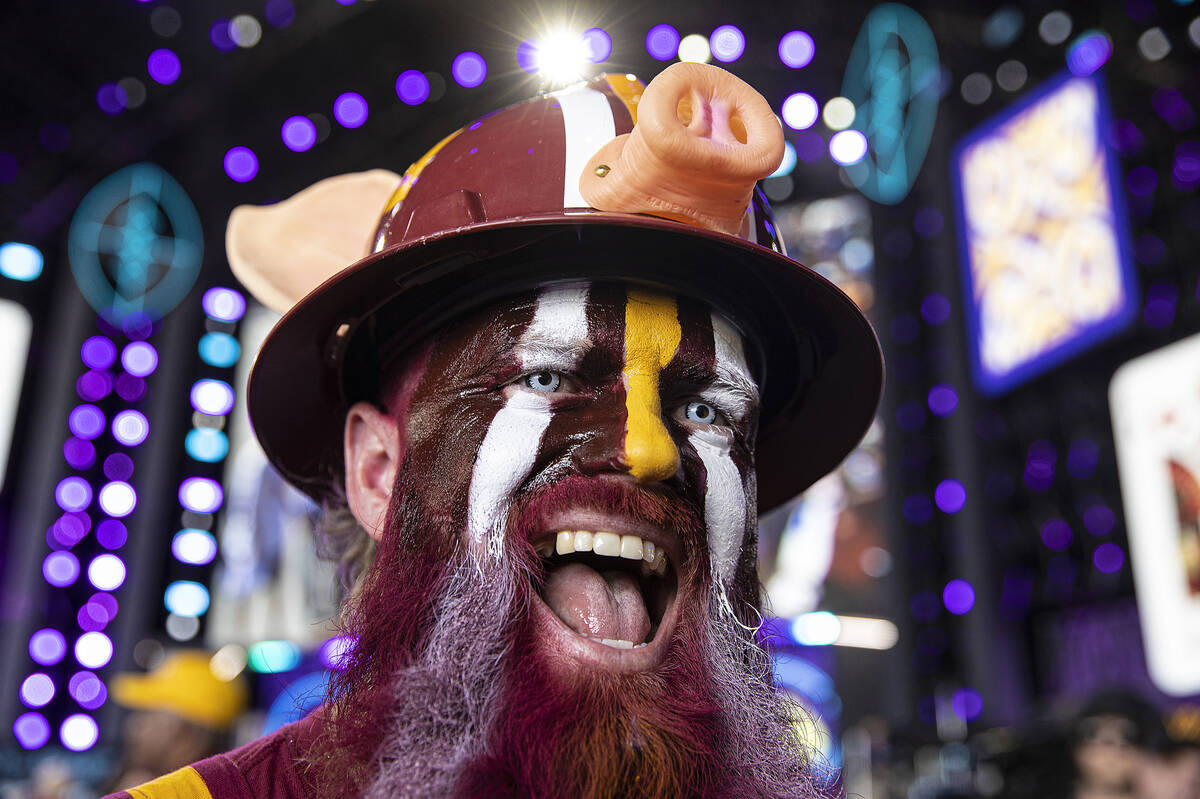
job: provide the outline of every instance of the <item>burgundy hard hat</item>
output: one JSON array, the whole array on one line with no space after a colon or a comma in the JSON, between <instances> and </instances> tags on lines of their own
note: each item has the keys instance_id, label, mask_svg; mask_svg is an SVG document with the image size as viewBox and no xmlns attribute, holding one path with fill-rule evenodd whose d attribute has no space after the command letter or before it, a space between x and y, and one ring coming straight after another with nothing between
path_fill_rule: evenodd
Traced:
<instances>
[{"instance_id":1,"label":"burgundy hard hat","mask_svg":"<svg viewBox=\"0 0 1200 799\"><path fill-rule=\"evenodd\" d=\"M697 136L687 102L704 104L728 91L729 72L701 65L676 64L645 88L631 76L609 75L494 112L448 136L405 172L379 219L370 254L346 266L318 268L291 291L302 298L273 297L278 308L291 306L264 342L249 380L248 409L257 435L270 461L294 484L318 499L342 476L344 411L357 399L374 399L381 370L407 349L464 312L516 292L562 280L622 280L661 287L708 302L723 311L743 333L760 385L763 404L757 443L759 508L764 512L790 499L836 466L858 444L873 419L882 387L882 358L873 330L857 306L833 284L786 255L766 201L750 176L742 194L726 192L721 169L700 143L686 173L716 186L719 201L737 212L714 221L682 209L673 198L650 198L634 211L599 210L586 183L618 176L638 143L624 134L650 127L647 103L639 104L669 72L675 82L665 88L683 98L671 103L666 136ZM724 129L739 145L754 146L760 137L735 94ZM234 218L228 240L235 271L260 298L276 292L235 259ZM279 224L275 238L305 233Z\"/></svg>"}]
</instances>

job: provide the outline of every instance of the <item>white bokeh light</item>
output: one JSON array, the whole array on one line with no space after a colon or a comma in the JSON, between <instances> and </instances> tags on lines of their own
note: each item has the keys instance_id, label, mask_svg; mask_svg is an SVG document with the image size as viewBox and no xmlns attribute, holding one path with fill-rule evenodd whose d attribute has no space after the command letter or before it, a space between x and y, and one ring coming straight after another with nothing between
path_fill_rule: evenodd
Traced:
<instances>
[{"instance_id":1,"label":"white bokeh light","mask_svg":"<svg viewBox=\"0 0 1200 799\"><path fill-rule=\"evenodd\" d=\"M842 130L850 126L855 119L856 109L852 101L841 96L830 99L826 104L822 116L824 123L832 130Z\"/></svg>"},{"instance_id":2,"label":"white bokeh light","mask_svg":"<svg viewBox=\"0 0 1200 799\"><path fill-rule=\"evenodd\" d=\"M108 664L112 657L113 647L111 640L104 633L95 631L85 633L78 638L74 647L75 658L82 665L91 669L98 669Z\"/></svg>"},{"instance_id":3,"label":"white bokeh light","mask_svg":"<svg viewBox=\"0 0 1200 799\"><path fill-rule=\"evenodd\" d=\"M859 131L851 129L838 132L829 141L829 151L832 159L837 163L844 165L856 163L864 158L868 149L868 143L866 137Z\"/></svg>"},{"instance_id":4,"label":"white bokeh light","mask_svg":"<svg viewBox=\"0 0 1200 799\"><path fill-rule=\"evenodd\" d=\"M184 480L180 487L179 498L182 505L187 509L197 513L211 513L219 509L223 501L223 492L219 483L209 478L191 477Z\"/></svg>"},{"instance_id":5,"label":"white bokeh light","mask_svg":"<svg viewBox=\"0 0 1200 799\"><path fill-rule=\"evenodd\" d=\"M588 51L580 33L563 29L552 31L537 41L534 59L538 73L549 82L555 84L563 84L572 82L580 78L586 65Z\"/></svg>"},{"instance_id":6,"label":"white bokeh light","mask_svg":"<svg viewBox=\"0 0 1200 799\"><path fill-rule=\"evenodd\" d=\"M819 107L817 101L810 94L803 92L798 92L792 94L785 99L781 107L783 121L791 128L797 130L805 130L811 127L816 121L819 115Z\"/></svg>"},{"instance_id":7,"label":"white bokeh light","mask_svg":"<svg viewBox=\"0 0 1200 799\"><path fill-rule=\"evenodd\" d=\"M121 586L126 578L126 567L123 561L116 555L108 553L96 556L90 563L87 570L89 582L97 589L103 591L111 591Z\"/></svg>"},{"instance_id":8,"label":"white bokeh light","mask_svg":"<svg viewBox=\"0 0 1200 799\"><path fill-rule=\"evenodd\" d=\"M64 747L70 750L78 752L87 750L94 746L98 739L98 726L93 717L80 713L66 717L60 728L60 739Z\"/></svg>"},{"instance_id":9,"label":"white bokeh light","mask_svg":"<svg viewBox=\"0 0 1200 799\"><path fill-rule=\"evenodd\" d=\"M98 496L98 501L101 508L105 513L114 518L122 518L129 515L136 508L137 494L130 484L123 481L112 481L104 485L100 490Z\"/></svg>"},{"instance_id":10,"label":"white bokeh light","mask_svg":"<svg viewBox=\"0 0 1200 799\"><path fill-rule=\"evenodd\" d=\"M683 62L708 63L711 59L711 53L708 38L698 34L691 34L686 36L681 40L678 50L679 60Z\"/></svg>"}]
</instances>

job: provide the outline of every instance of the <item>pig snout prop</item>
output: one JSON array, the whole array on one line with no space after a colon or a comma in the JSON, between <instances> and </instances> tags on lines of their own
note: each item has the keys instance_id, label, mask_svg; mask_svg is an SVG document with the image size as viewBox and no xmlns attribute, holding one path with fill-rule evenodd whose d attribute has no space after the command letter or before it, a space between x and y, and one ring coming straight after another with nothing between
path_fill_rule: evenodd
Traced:
<instances>
[{"instance_id":1,"label":"pig snout prop","mask_svg":"<svg viewBox=\"0 0 1200 799\"><path fill-rule=\"evenodd\" d=\"M784 142L781 126L766 100L749 85L719 67L694 63L678 63L667 68L650 82L637 105L637 121L631 133L615 137L590 159L580 178L580 193L591 206L602 211L650 214L736 235L744 224L756 181L771 174L783 160Z\"/></svg>"}]
</instances>

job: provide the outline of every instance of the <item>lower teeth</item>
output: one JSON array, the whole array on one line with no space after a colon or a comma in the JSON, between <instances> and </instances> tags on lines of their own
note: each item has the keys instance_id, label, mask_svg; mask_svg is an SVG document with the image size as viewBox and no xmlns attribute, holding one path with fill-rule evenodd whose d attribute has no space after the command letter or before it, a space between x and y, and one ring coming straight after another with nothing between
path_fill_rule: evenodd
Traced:
<instances>
[{"instance_id":1,"label":"lower teeth","mask_svg":"<svg viewBox=\"0 0 1200 799\"><path fill-rule=\"evenodd\" d=\"M636 644L630 641L622 639L615 639L599 638L591 635L585 637L614 648L623 649L641 648L646 646L646 643Z\"/></svg>"}]
</instances>

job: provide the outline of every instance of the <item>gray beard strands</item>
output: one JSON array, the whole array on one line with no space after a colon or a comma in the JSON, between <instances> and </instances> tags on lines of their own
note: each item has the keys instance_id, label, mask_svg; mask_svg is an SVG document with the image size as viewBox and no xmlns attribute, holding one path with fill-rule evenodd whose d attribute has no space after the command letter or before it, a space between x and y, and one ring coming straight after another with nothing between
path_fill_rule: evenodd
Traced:
<instances>
[{"instance_id":1,"label":"gray beard strands","mask_svg":"<svg viewBox=\"0 0 1200 799\"><path fill-rule=\"evenodd\" d=\"M511 556L498 563L477 564L458 548L452 576L437 603L434 629L419 663L400 669L393 678L394 703L383 720L389 730L376 754L374 777L363 794L368 799L452 795L461 771L482 755L491 731L502 724L504 674L519 632L517 625L528 623L529 577ZM754 636L713 593L710 597L705 654L713 681L708 690L723 712L727 785L746 787L735 795L751 797L816 797L807 752L797 737L793 720L797 704L773 688L768 656L754 640Z\"/></svg>"}]
</instances>

